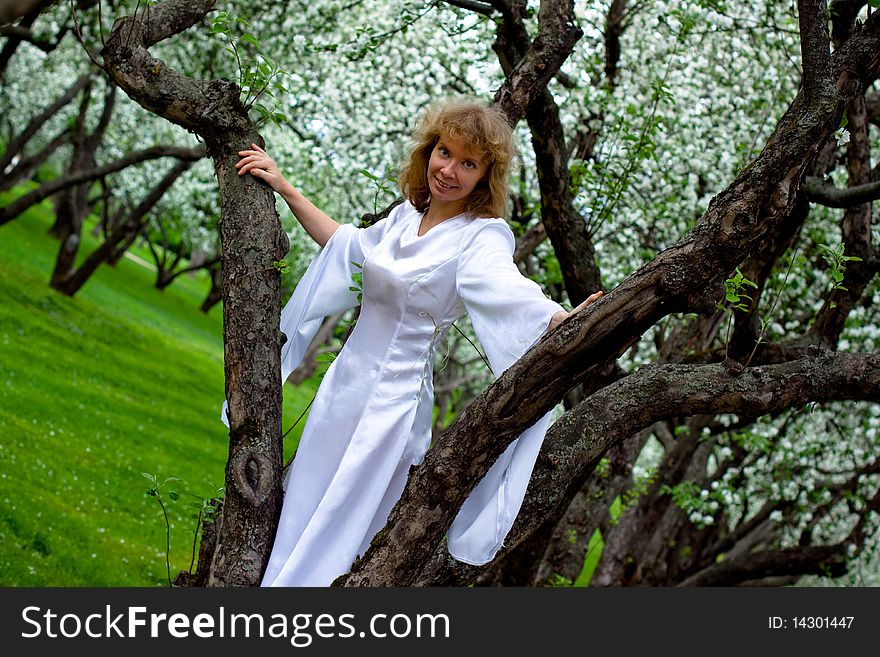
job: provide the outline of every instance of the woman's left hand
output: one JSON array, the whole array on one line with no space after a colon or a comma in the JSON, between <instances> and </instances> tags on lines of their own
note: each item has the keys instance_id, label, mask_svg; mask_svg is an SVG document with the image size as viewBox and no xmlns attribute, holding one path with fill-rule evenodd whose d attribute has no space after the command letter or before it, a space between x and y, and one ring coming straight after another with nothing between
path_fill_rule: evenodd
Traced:
<instances>
[{"instance_id":1,"label":"woman's left hand","mask_svg":"<svg viewBox=\"0 0 880 657\"><path fill-rule=\"evenodd\" d=\"M589 297L570 312L561 311L554 314L548 326L548 331L552 330L570 316L582 310L599 299L604 294L601 290L589 296Z\"/></svg>"}]
</instances>

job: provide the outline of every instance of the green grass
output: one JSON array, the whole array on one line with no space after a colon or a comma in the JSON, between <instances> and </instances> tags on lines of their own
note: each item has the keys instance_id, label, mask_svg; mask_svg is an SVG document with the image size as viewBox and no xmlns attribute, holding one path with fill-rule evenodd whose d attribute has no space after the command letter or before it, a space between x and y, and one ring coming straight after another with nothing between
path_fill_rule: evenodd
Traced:
<instances>
[{"instance_id":1,"label":"green grass","mask_svg":"<svg viewBox=\"0 0 880 657\"><path fill-rule=\"evenodd\" d=\"M144 494L150 486L142 472L182 479L173 487L182 498L171 506L171 572L189 568L194 524L187 502L214 495L223 482L229 437L218 416L224 393L221 306L216 306L206 315L198 309L210 285L206 275L180 278L162 293L154 287L154 273L134 260L123 258L116 267L102 266L73 299L47 287L59 243L47 234L52 210L45 204L0 228L0 586L167 586L165 559L165 526L158 503ZM297 389L285 385L284 428L289 427L314 394L315 379ZM86 230L81 251L84 258L98 243ZM285 441L288 456L297 441L302 422ZM147 251L135 249L136 256L149 260ZM11 196L0 196L0 205Z\"/></svg>"}]
</instances>

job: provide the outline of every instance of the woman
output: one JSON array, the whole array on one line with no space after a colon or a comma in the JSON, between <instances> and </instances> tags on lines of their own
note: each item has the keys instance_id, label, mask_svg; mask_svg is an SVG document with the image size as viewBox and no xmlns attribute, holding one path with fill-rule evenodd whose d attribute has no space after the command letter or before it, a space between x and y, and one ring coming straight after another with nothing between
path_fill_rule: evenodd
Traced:
<instances>
[{"instance_id":1,"label":"woman","mask_svg":"<svg viewBox=\"0 0 880 657\"><path fill-rule=\"evenodd\" d=\"M509 167L513 153L512 131L501 112L472 101L457 101L429 110L414 132L414 145L398 179L405 201L378 223L364 229L338 224L317 208L285 180L272 159L259 147L240 152L239 175L249 173L268 183L283 198L309 235L322 247L282 312L282 329L289 338L282 351L282 381L298 364L324 316L358 304L351 276L362 269L362 308L353 332L324 377L313 404L288 479L282 513L263 586L325 586L349 570L356 557L364 553L402 493L410 467L421 462L430 444L433 401L432 372L435 353L453 322L467 312L497 377L543 335L569 315L559 305L546 298L537 284L521 275L513 262L514 236L503 219ZM464 503L449 530L446 544L452 557L471 564L485 564L496 555L522 503L528 480L549 420L549 413L507 449ZM594 301L602 292L592 295L576 311Z\"/></svg>"}]
</instances>

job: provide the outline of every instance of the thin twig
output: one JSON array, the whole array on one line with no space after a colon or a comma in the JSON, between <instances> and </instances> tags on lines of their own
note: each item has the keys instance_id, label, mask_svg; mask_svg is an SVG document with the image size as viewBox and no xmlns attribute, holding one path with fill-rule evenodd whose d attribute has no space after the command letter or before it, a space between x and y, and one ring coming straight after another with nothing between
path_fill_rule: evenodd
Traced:
<instances>
[{"instance_id":1,"label":"thin twig","mask_svg":"<svg viewBox=\"0 0 880 657\"><path fill-rule=\"evenodd\" d=\"M204 505L204 501L200 507L195 530L192 549L191 563L188 571L192 574L196 559L198 537L202 522Z\"/></svg>"},{"instance_id":2,"label":"thin twig","mask_svg":"<svg viewBox=\"0 0 880 657\"><path fill-rule=\"evenodd\" d=\"M771 317L782 292L785 288L793 266L799 246L800 238L799 238L795 245L795 246L789 266L782 284L770 309L767 316ZM757 348L764 336L764 327L762 321L762 328L754 347L750 355L745 364L747 368L749 364L757 349Z\"/></svg>"},{"instance_id":3,"label":"thin twig","mask_svg":"<svg viewBox=\"0 0 880 657\"><path fill-rule=\"evenodd\" d=\"M137 19L137 14L142 0L138 0L135 9L134 13L131 20L131 24L129 32L127 36L126 45L127 49L130 45L130 41L132 37L134 30L135 23Z\"/></svg>"},{"instance_id":4,"label":"thin twig","mask_svg":"<svg viewBox=\"0 0 880 657\"><path fill-rule=\"evenodd\" d=\"M102 45L106 45L103 27L103 14L102 10L103 4L103 0L98 0L98 13L99 31L101 39Z\"/></svg>"},{"instance_id":5,"label":"thin twig","mask_svg":"<svg viewBox=\"0 0 880 657\"><path fill-rule=\"evenodd\" d=\"M289 429L281 436L282 441L302 419L311 406L317 396L315 395L301 414Z\"/></svg>"},{"instance_id":6,"label":"thin twig","mask_svg":"<svg viewBox=\"0 0 880 657\"><path fill-rule=\"evenodd\" d=\"M454 322L452 325L471 345L476 351L489 370L492 371L491 366L486 358L476 345L470 339Z\"/></svg>"},{"instance_id":7,"label":"thin twig","mask_svg":"<svg viewBox=\"0 0 880 657\"><path fill-rule=\"evenodd\" d=\"M157 489L157 497L164 516L166 527L166 568L169 587L172 586L170 575L170 523L165 505L162 501L161 497L158 493L158 486Z\"/></svg>"},{"instance_id":8,"label":"thin twig","mask_svg":"<svg viewBox=\"0 0 880 657\"><path fill-rule=\"evenodd\" d=\"M315 395L311 400L306 408L299 417L296 421L284 435L283 433L282 439L296 426L310 408L316 397ZM297 450L294 451L287 463L282 467L282 472L286 471L291 465L296 455Z\"/></svg>"},{"instance_id":9,"label":"thin twig","mask_svg":"<svg viewBox=\"0 0 880 657\"><path fill-rule=\"evenodd\" d=\"M92 62L100 69L106 71L105 66L98 62L85 42L76 16L75 4L75 0L71 0L71 8L75 34Z\"/></svg>"}]
</instances>

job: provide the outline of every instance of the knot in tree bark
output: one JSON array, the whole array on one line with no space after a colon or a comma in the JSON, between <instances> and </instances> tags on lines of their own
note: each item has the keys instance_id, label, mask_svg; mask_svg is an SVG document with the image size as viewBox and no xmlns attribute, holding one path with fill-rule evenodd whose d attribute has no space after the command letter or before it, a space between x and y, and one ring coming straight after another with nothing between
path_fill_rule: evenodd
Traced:
<instances>
[{"instance_id":1,"label":"knot in tree bark","mask_svg":"<svg viewBox=\"0 0 880 657\"><path fill-rule=\"evenodd\" d=\"M249 448L245 448L239 451L234 458L233 465L233 476L236 487L242 496L255 506L260 506L267 500L271 492L271 464L266 456Z\"/></svg>"}]
</instances>

